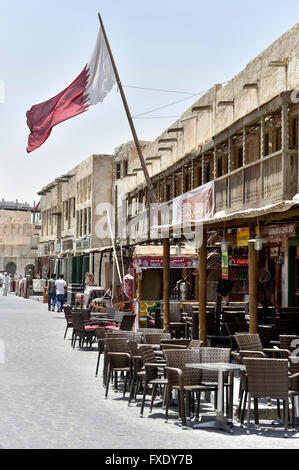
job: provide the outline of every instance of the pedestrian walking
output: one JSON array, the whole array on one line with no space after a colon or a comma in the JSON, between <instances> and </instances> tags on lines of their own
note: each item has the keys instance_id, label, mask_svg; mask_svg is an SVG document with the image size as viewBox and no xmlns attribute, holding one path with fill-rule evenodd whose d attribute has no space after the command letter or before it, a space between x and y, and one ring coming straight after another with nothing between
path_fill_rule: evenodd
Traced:
<instances>
[{"instance_id":1,"label":"pedestrian walking","mask_svg":"<svg viewBox=\"0 0 299 470\"><path fill-rule=\"evenodd\" d=\"M48 281L47 289L48 301L48 310L51 311L51 307L54 313L56 301L56 274L53 274L51 278Z\"/></svg>"},{"instance_id":2,"label":"pedestrian walking","mask_svg":"<svg viewBox=\"0 0 299 470\"><path fill-rule=\"evenodd\" d=\"M62 275L59 275L59 279L55 281L56 288L56 292L58 304L58 312L62 312L63 311L63 307L65 291L67 287L67 284L65 280L64 279L64 275L60 274Z\"/></svg>"},{"instance_id":3,"label":"pedestrian walking","mask_svg":"<svg viewBox=\"0 0 299 470\"><path fill-rule=\"evenodd\" d=\"M3 280L2 287L3 285L3 296L7 296L8 290L9 290L10 282L10 278L6 272L5 273Z\"/></svg>"}]
</instances>

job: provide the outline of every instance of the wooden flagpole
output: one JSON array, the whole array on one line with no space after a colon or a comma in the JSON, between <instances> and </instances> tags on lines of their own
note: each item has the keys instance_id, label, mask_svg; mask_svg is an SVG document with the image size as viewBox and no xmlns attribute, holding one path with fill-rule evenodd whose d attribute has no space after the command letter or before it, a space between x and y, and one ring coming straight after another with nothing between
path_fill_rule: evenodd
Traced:
<instances>
[{"instance_id":1,"label":"wooden flagpole","mask_svg":"<svg viewBox=\"0 0 299 470\"><path fill-rule=\"evenodd\" d=\"M150 200L153 203L158 203L148 171L142 152L136 131L133 121L126 98L118 72L110 46L105 30L103 22L100 14L98 14L99 20L103 33L109 55L123 103L134 141L146 182L149 194ZM164 305L164 328L169 332L169 321L170 317L169 304L169 295L170 271L169 267L170 263L169 254L169 238L163 238L163 254L164 258L163 277L164 291L163 295ZM159 222L160 224L161 216L160 211L158 211ZM138 286L138 293L140 297L140 286Z\"/></svg>"},{"instance_id":2,"label":"wooden flagpole","mask_svg":"<svg viewBox=\"0 0 299 470\"><path fill-rule=\"evenodd\" d=\"M151 202L158 202L156 197L153 190L153 185L150 178L145 161L143 156L141 147L138 138L131 114L129 108L126 98L118 72L113 56L109 43L105 30L103 22L100 14L98 14L99 19L100 23L103 33L107 48L111 61L117 83L121 96L125 110L129 123L138 155L140 160L141 165L146 181L148 189Z\"/></svg>"}]
</instances>

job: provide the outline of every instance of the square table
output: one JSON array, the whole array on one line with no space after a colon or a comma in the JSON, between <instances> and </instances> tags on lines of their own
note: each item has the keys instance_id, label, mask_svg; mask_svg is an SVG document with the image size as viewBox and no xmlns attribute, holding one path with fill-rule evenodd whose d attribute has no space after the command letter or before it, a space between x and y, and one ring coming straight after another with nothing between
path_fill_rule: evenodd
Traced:
<instances>
[{"instance_id":1,"label":"square table","mask_svg":"<svg viewBox=\"0 0 299 470\"><path fill-rule=\"evenodd\" d=\"M223 382L223 373L229 372L233 376L234 372L238 370L241 371L245 371L246 367L240 364L222 363L195 363L193 364L186 364L186 368L195 368L203 370L216 371L218 372L218 390L217 401L216 420L208 422L200 423L193 426L194 429L209 428L220 429L228 432L233 433L232 425L233 397L233 388L231 387L230 399L231 411L231 426L227 424L227 420L225 418L223 410L224 405Z\"/></svg>"}]
</instances>

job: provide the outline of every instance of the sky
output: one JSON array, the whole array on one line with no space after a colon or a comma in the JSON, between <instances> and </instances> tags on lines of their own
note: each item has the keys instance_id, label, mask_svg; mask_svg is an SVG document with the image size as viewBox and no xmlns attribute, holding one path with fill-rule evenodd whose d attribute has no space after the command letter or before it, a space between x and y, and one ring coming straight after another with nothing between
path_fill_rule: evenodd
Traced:
<instances>
[{"instance_id":1,"label":"sky","mask_svg":"<svg viewBox=\"0 0 299 470\"><path fill-rule=\"evenodd\" d=\"M146 115L147 119L134 119L139 140L154 140L198 98L183 94L137 89L129 86L161 89L191 93L200 93L216 84L228 81L241 71L250 61L299 21L299 0L252 0L248 3L237 0L215 0L210 2L194 0L58 0L0 0L0 95L2 82L5 86L5 102L0 104L0 198L30 202L40 200L36 193L49 182L68 171L93 153L113 153L115 147L132 139L119 93L115 86L103 102L92 107L89 111L55 127L50 137L41 148L28 155L26 149L29 130L26 123L26 112L33 105L51 98L68 86L79 74L92 54L99 26L97 12L101 13L114 57L133 117L134 116L185 98L183 102Z\"/></svg>"}]
</instances>

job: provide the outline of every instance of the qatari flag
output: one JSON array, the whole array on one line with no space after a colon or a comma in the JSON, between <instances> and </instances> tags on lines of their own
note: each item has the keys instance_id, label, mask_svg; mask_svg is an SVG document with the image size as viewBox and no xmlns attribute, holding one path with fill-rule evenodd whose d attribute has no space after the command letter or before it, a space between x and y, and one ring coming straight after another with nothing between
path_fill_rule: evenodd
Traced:
<instances>
[{"instance_id":1,"label":"qatari flag","mask_svg":"<svg viewBox=\"0 0 299 470\"><path fill-rule=\"evenodd\" d=\"M95 47L92 56L78 77L63 91L56 96L42 103L35 105L26 113L27 119L27 124L30 130L27 151L29 153L40 147L48 138L54 126L68 119L84 112L92 105L102 101L115 84L116 80L106 43L102 29L100 29Z\"/></svg>"}]
</instances>

